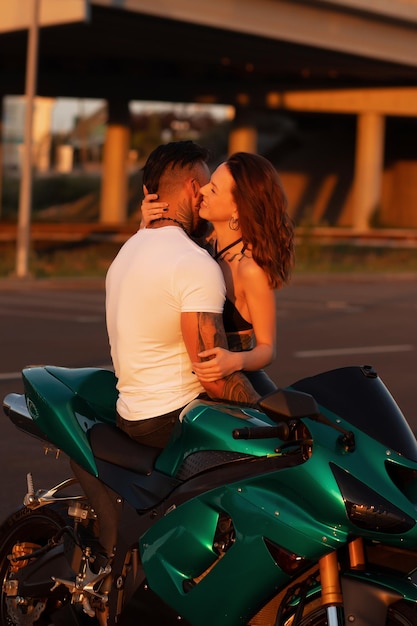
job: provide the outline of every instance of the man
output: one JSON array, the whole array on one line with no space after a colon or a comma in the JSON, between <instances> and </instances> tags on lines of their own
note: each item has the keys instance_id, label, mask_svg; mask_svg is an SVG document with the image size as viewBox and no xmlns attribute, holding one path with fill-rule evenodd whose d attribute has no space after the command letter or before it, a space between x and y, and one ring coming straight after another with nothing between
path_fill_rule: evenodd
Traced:
<instances>
[{"instance_id":1,"label":"man","mask_svg":"<svg viewBox=\"0 0 417 626\"><path fill-rule=\"evenodd\" d=\"M222 318L225 290L223 275L217 263L188 236L200 230L199 205L201 188L210 179L206 151L189 140L160 146L149 157L143 171L143 181L146 191L159 194L160 200L170 204L164 217L137 232L124 245L110 267L106 279L106 318L112 359L118 383L118 426L136 441L162 449L166 444L184 406L205 392L212 398L248 404L255 404L259 397L243 374L236 372L223 379L202 385L192 371L192 361L199 361L198 352L218 346L227 347ZM100 547L93 563L94 573L109 572L116 545L118 524L122 503L115 493L72 460L71 466L98 515ZM111 582L110 575L100 590L107 591Z\"/></svg>"},{"instance_id":2,"label":"man","mask_svg":"<svg viewBox=\"0 0 417 626\"><path fill-rule=\"evenodd\" d=\"M112 358L118 383L118 426L134 439L163 449L183 407L205 391L211 398L253 404L259 398L244 375L237 372L224 379L202 385L192 371L191 362L199 360L197 354L203 350L218 346L227 347L222 319L225 291L223 275L218 265L207 252L188 237L199 230L200 220L198 213L201 187L207 183L210 177L207 161L207 151L188 140L159 146L148 158L143 171L144 193L158 193L160 200L169 203L165 215L131 237L122 248L109 269L106 280L106 318Z\"/></svg>"}]
</instances>

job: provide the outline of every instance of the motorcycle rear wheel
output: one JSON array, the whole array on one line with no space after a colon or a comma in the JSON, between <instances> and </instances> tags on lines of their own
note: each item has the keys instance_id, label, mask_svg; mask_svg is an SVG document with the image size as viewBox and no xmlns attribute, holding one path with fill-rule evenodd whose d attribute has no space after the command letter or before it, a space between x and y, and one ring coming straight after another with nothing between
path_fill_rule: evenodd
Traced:
<instances>
[{"instance_id":1,"label":"motorcycle rear wheel","mask_svg":"<svg viewBox=\"0 0 417 626\"><path fill-rule=\"evenodd\" d=\"M385 625L379 624L373 626L417 626L417 608L414 604L404 601L399 601L389 607L387 618ZM320 604L320 600L313 601L306 605L303 616L297 626L327 626L327 617L326 610ZM292 626L293 622L293 616L285 621L285 626Z\"/></svg>"},{"instance_id":2,"label":"motorcycle rear wheel","mask_svg":"<svg viewBox=\"0 0 417 626\"><path fill-rule=\"evenodd\" d=\"M0 528L0 580L1 584L0 613L0 626L37 626L45 626L51 623L50 615L57 607L57 597L38 599L26 599L28 604L20 606L8 597L4 589L4 583L8 580L10 573L10 561L8 557L16 544L27 542L41 546L46 545L51 537L67 524L64 517L50 508L44 508L32 511L25 507L18 510L5 520ZM46 607L41 609L44 602Z\"/></svg>"}]
</instances>

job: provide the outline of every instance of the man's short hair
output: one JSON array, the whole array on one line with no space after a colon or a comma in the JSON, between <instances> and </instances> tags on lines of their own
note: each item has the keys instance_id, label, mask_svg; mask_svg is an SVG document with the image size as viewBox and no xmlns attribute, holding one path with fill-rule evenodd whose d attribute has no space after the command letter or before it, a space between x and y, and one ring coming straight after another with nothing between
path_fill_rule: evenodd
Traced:
<instances>
[{"instance_id":1,"label":"man's short hair","mask_svg":"<svg viewBox=\"0 0 417 626\"><path fill-rule=\"evenodd\" d=\"M146 187L149 193L157 193L161 178L168 169L172 170L176 168L187 168L191 169L196 163L207 163L209 156L209 151L190 140L178 141L160 145L150 154L143 168L143 183Z\"/></svg>"}]
</instances>

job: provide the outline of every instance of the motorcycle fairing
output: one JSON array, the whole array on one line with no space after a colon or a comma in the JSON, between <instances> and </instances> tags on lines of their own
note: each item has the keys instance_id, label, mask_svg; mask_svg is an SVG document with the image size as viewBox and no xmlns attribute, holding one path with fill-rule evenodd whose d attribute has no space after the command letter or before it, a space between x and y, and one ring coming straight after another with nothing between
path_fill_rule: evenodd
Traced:
<instances>
[{"instance_id":1,"label":"motorcycle fairing","mask_svg":"<svg viewBox=\"0 0 417 626\"><path fill-rule=\"evenodd\" d=\"M245 426L252 427L274 425L273 421L261 411L244 407L231 406L225 403L195 400L184 409L181 420L181 424L173 432L169 443L161 453L156 461L155 468L168 474L175 475L188 457L201 451L226 451L248 456L261 457L274 454L278 439L242 440L233 439L233 430Z\"/></svg>"},{"instance_id":2,"label":"motorcycle fairing","mask_svg":"<svg viewBox=\"0 0 417 626\"><path fill-rule=\"evenodd\" d=\"M280 489L301 466L297 466L269 474L269 482L263 473L256 477L250 474L231 484L228 476L228 484L194 498L173 508L143 535L140 541L142 560L151 588L169 601L185 618L190 619L198 612L202 616L201 626L215 623L219 626L230 624L243 624L275 593L276 589L288 582L290 575L278 566L265 540L284 546L307 561L311 557L313 561L342 544L346 539L346 530L317 525L317 521L304 510L302 497L298 508L286 500L286 491L281 495ZM237 537L221 559L213 548L216 524L220 515L230 515ZM219 606L210 600L217 589L227 589L227 604ZM339 497L339 517L344 517L344 509ZM183 585L200 577L198 584ZM246 591L244 598L239 592L243 587ZM261 463L257 461L251 464L256 467ZM251 580L249 594L247 580ZM184 491L186 484L179 488ZM272 458L264 462L274 462Z\"/></svg>"},{"instance_id":3,"label":"motorcycle fairing","mask_svg":"<svg viewBox=\"0 0 417 626\"><path fill-rule=\"evenodd\" d=\"M263 540L260 532L255 534L252 525L253 512L241 508L243 503L236 490L221 489L212 494L210 500L204 498L191 500L174 510L157 523L159 532L155 534L152 527L141 539L142 560L151 590L162 596L185 618L193 622L193 616L199 615L199 626L235 624L245 624L249 616L255 614L259 608L273 592L279 580L280 573ZM220 512L229 510L229 500L233 500L233 524L236 530L236 541L222 558L213 551L213 543ZM224 597L219 597L219 589L224 589ZM282 578L286 580L290 577L281 572ZM246 537L241 533L250 530ZM241 589L246 589L243 598Z\"/></svg>"},{"instance_id":4,"label":"motorcycle fairing","mask_svg":"<svg viewBox=\"0 0 417 626\"><path fill-rule=\"evenodd\" d=\"M117 386L117 379L114 373L110 370L99 368L90 367L82 368L70 368L54 366L45 366L45 371L57 379L74 392L74 394L89 406L95 418L108 423L114 423L116 414L116 403L118 395Z\"/></svg>"},{"instance_id":5,"label":"motorcycle fairing","mask_svg":"<svg viewBox=\"0 0 417 626\"><path fill-rule=\"evenodd\" d=\"M155 470L150 475L142 475L114 465L97 458L98 477L111 488L121 494L129 503L132 507L139 511L144 511L162 504L163 515L168 510L209 491L234 481L245 481L248 477L261 476L296 465L303 462L302 456L296 455L289 457L275 455L270 457L234 459L225 460L209 470L198 472L184 481Z\"/></svg>"},{"instance_id":6,"label":"motorcycle fairing","mask_svg":"<svg viewBox=\"0 0 417 626\"><path fill-rule=\"evenodd\" d=\"M302 379L291 385L291 389L297 390L313 395L318 404L360 429L387 447L394 450L412 461L417 461L417 441L408 423L388 390L373 368L369 366L360 367L352 366L332 370L310 377Z\"/></svg>"},{"instance_id":7,"label":"motorcycle fairing","mask_svg":"<svg viewBox=\"0 0 417 626\"><path fill-rule=\"evenodd\" d=\"M195 490L195 497L185 502L175 497L196 482L205 480L209 489L211 472L196 477L178 488L167 501L173 508L141 537L142 558L153 590L168 599L181 615L189 618L198 611L205 616L201 626L245 623L242 614L248 617L254 609L251 597L239 598L239 587L244 585L245 577L251 572L242 571L241 564L244 553L246 563L253 547L258 564L257 572L264 572L258 589L256 579L254 597L263 599L277 587L287 584L287 575L275 563L264 542L259 542L259 535L297 554L303 559L314 562L329 551L337 549L358 533L358 528L348 518L343 498L330 465L339 466L363 482L364 486L384 495L395 506L414 519L416 506L391 478L386 468L387 461L400 466L416 466L413 462L390 450L364 432L353 427L357 450L367 450L358 468L355 453L347 453L338 442L338 432L321 423L305 419L315 443L310 459L268 474L264 471L257 476L249 472L240 478L229 476L225 467L225 485L206 492ZM236 541L219 561L212 548L213 536L204 528L200 531L200 520L229 513L236 531ZM395 535L375 528L361 529L361 534L373 539L377 534L379 541L415 549L417 544L415 527L406 532ZM236 606L228 602L227 614L218 614L218 607L206 601L216 589L227 588L231 598L236 598ZM209 570L199 583L184 591L182 584L205 567ZM275 461L273 456L262 461L257 459L249 464L254 469ZM407 597L414 593L413 587L407 587ZM327 411L328 418L335 422L335 416ZM186 546L193 546L192 553L187 552ZM344 427L348 426L340 419L339 424Z\"/></svg>"},{"instance_id":8,"label":"motorcycle fairing","mask_svg":"<svg viewBox=\"0 0 417 626\"><path fill-rule=\"evenodd\" d=\"M407 579L385 573L365 571L352 571L344 572L341 578L345 618L347 623L352 621L357 626L372 626L386 623L388 606L402 599L412 602L417 602L417 586Z\"/></svg>"},{"instance_id":9,"label":"motorcycle fairing","mask_svg":"<svg viewBox=\"0 0 417 626\"><path fill-rule=\"evenodd\" d=\"M111 371L95 368L86 368L74 369L51 366L24 368L22 374L28 411L40 430L46 433L49 439L58 447L93 474L97 476L97 470L88 439L87 431L97 420L114 423L116 414L115 406L117 397L116 380L114 375Z\"/></svg>"}]
</instances>

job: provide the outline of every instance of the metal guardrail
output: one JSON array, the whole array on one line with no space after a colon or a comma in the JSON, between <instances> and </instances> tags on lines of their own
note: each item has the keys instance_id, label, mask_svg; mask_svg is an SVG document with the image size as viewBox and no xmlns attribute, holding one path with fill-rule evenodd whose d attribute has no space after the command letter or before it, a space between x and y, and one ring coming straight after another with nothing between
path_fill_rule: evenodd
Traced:
<instances>
[{"instance_id":1,"label":"metal guardrail","mask_svg":"<svg viewBox=\"0 0 417 626\"><path fill-rule=\"evenodd\" d=\"M111 224L83 223L41 223L33 222L31 226L31 239L35 242L77 242L100 241L112 241L117 242L124 241L135 232L139 228L139 224L135 222L129 223L123 225ZM0 222L0 242L11 242L16 241L17 235L17 224L5 223Z\"/></svg>"},{"instance_id":2,"label":"metal guardrail","mask_svg":"<svg viewBox=\"0 0 417 626\"><path fill-rule=\"evenodd\" d=\"M417 229L370 228L370 229L358 231L353 229L347 228L329 227L325 228L321 227L297 227L296 233L299 243L319 243L325 245L344 244L373 247L383 246L388 247L417 247Z\"/></svg>"},{"instance_id":3,"label":"metal guardrail","mask_svg":"<svg viewBox=\"0 0 417 626\"><path fill-rule=\"evenodd\" d=\"M339 243L354 245L370 246L413 247L417 245L417 229L369 229L365 231L355 231L354 229L333 227L297 227L296 232L297 240L301 243L319 243L328 245ZM136 220L122 225L116 224L82 223L42 223L34 222L31 226L31 241L42 243L61 242L111 242L118 243L126 241L140 226ZM17 225L0 221L0 242L15 242L17 235Z\"/></svg>"}]
</instances>

